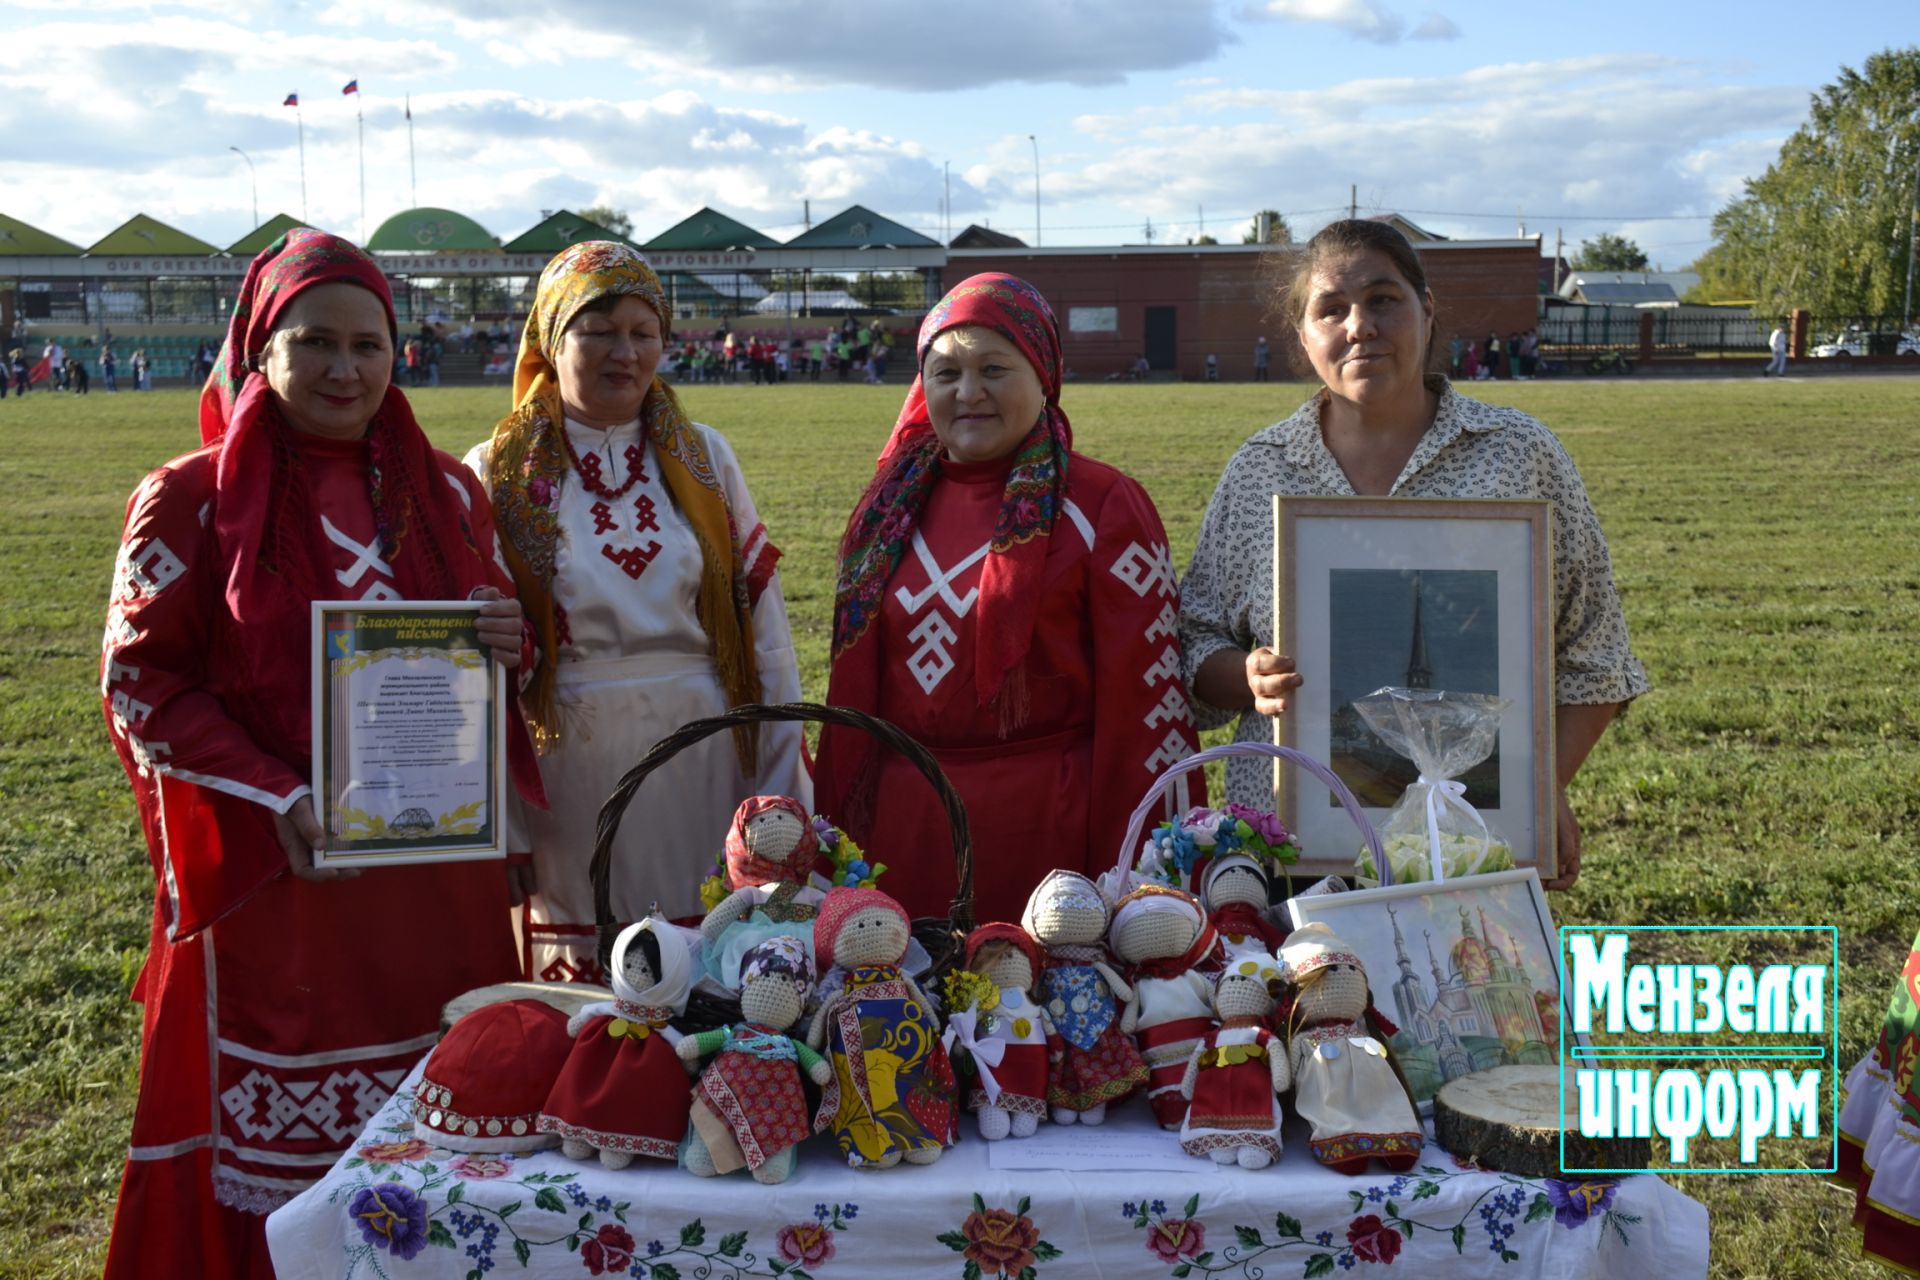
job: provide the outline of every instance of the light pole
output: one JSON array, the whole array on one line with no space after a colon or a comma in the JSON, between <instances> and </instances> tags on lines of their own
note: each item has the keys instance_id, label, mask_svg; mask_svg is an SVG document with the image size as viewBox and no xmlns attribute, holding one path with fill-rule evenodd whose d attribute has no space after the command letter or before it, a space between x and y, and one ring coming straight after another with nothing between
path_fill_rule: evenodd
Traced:
<instances>
[{"instance_id":1,"label":"light pole","mask_svg":"<svg viewBox=\"0 0 1920 1280\"><path fill-rule=\"evenodd\" d=\"M1036 223L1035 228L1035 247L1041 247L1041 203L1040 180L1040 163L1036 135L1029 135L1029 140L1032 145L1034 162L1035 204Z\"/></svg>"},{"instance_id":2,"label":"light pole","mask_svg":"<svg viewBox=\"0 0 1920 1280\"><path fill-rule=\"evenodd\" d=\"M258 214L257 185L257 174L253 163L247 153L236 146L230 144L229 149L239 155L248 164L252 189L253 220L255 229L261 224Z\"/></svg>"}]
</instances>

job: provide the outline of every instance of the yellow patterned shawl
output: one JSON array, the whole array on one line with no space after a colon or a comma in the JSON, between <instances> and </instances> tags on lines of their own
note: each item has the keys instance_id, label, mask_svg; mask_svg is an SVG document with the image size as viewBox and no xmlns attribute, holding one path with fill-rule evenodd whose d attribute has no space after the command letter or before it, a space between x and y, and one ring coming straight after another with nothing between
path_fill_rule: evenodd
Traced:
<instances>
[{"instance_id":1,"label":"yellow patterned shawl","mask_svg":"<svg viewBox=\"0 0 1920 1280\"><path fill-rule=\"evenodd\" d=\"M497 426L491 441L486 477L510 568L535 627L543 656L523 697L529 725L542 752L553 748L562 734L556 699L556 629L552 584L559 490L569 472L563 445L564 416L554 359L566 328L582 307L603 295L641 296L661 315L663 344L670 330L670 309L658 278L643 256L628 246L608 241L585 241L565 249L544 268L522 336L515 375L513 411ZM729 705L760 701L761 688L753 641L750 605L735 523L726 495L699 435L664 378L656 376L644 398L640 417L675 505L691 527L704 559L696 612L709 641L716 672ZM749 727L734 730L736 754L749 777L757 774L757 735Z\"/></svg>"}]
</instances>

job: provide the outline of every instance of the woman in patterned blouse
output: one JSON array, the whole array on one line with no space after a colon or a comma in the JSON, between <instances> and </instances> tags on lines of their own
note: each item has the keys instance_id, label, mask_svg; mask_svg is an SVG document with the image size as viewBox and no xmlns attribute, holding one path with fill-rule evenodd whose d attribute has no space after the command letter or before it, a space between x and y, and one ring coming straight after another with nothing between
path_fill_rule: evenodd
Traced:
<instances>
[{"instance_id":1,"label":"woman in patterned blouse","mask_svg":"<svg viewBox=\"0 0 1920 1280\"><path fill-rule=\"evenodd\" d=\"M1580 867L1580 829L1566 798L1566 787L1619 709L1649 686L1631 648L1603 534L1571 458L1546 427L1519 411L1466 399L1443 377L1428 373L1434 346L1434 304L1419 257L1400 232L1381 222L1345 219L1313 237L1283 299L1308 361L1325 387L1290 417L1252 436L1230 459L1203 521L1196 552L1180 589L1184 670L1201 726L1219 726L1238 716L1237 740L1264 741L1303 679L1291 657L1273 651L1271 496L1354 495L1473 498L1543 498L1552 502L1555 573L1555 755L1560 876L1549 887L1570 887ZM1270 800L1267 769L1257 760L1234 760L1228 765L1228 799L1264 807Z\"/></svg>"}]
</instances>

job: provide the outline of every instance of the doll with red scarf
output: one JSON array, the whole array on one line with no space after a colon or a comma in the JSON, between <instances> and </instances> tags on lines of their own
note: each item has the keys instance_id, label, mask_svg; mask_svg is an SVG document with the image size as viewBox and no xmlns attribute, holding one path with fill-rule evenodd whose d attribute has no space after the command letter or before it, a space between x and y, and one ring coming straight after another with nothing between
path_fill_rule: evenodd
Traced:
<instances>
[{"instance_id":1,"label":"doll with red scarf","mask_svg":"<svg viewBox=\"0 0 1920 1280\"><path fill-rule=\"evenodd\" d=\"M1031 993L1042 964L1040 947L1025 930L1013 924L993 923L977 927L964 940L965 969L948 976L948 1025L943 1040L950 1052L957 1046L966 1051L975 1082L965 1095L966 1105L976 1113L979 1134L988 1141L1032 1136L1048 1111L1049 1062L1064 1046L1046 1010L1035 1004Z\"/></svg>"},{"instance_id":2,"label":"doll with red scarf","mask_svg":"<svg viewBox=\"0 0 1920 1280\"><path fill-rule=\"evenodd\" d=\"M812 924L826 891L809 883L821 859L820 841L803 804L786 796L753 796L741 803L727 832L724 854L724 885L728 894L710 909L699 926L703 941L702 964L708 976L730 989L739 987L741 961L748 950L774 935L800 938L812 960Z\"/></svg>"},{"instance_id":3,"label":"doll with red scarf","mask_svg":"<svg viewBox=\"0 0 1920 1280\"><path fill-rule=\"evenodd\" d=\"M1111 864L1131 808L1168 766L1197 749L1193 717L1179 673L1176 583L1162 521L1141 485L1114 468L1078 452L1061 398L1063 363L1054 312L1034 285L990 272L964 280L928 312L916 344L919 375L840 544L828 702L878 715L928 746L966 805L974 827L976 914L991 921L1016 919L1031 889L1053 866L1092 874ZM862 846L894 859L887 887L914 916L945 914L956 888L945 811L908 762L855 730L825 727L815 771L816 807ZM1051 833L1045 858L1030 857L1035 830Z\"/></svg>"}]
</instances>

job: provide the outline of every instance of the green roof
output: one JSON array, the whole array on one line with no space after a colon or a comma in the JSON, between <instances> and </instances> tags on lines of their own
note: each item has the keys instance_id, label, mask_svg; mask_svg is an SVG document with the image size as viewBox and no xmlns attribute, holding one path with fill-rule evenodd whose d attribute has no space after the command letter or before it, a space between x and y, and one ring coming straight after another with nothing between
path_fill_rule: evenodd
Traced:
<instances>
[{"instance_id":1,"label":"green roof","mask_svg":"<svg viewBox=\"0 0 1920 1280\"><path fill-rule=\"evenodd\" d=\"M650 250L695 251L719 251L779 248L779 241L729 216L705 206L700 211L651 239L643 247Z\"/></svg>"},{"instance_id":2,"label":"green roof","mask_svg":"<svg viewBox=\"0 0 1920 1280\"><path fill-rule=\"evenodd\" d=\"M84 251L78 246L4 214L0 214L0 256L40 255L77 256Z\"/></svg>"},{"instance_id":3,"label":"green roof","mask_svg":"<svg viewBox=\"0 0 1920 1280\"><path fill-rule=\"evenodd\" d=\"M220 253L219 248L144 214L137 214L87 249L88 255L148 255L159 254L213 256Z\"/></svg>"},{"instance_id":4,"label":"green roof","mask_svg":"<svg viewBox=\"0 0 1920 1280\"><path fill-rule=\"evenodd\" d=\"M786 247L797 248L930 247L939 248L939 242L856 204L822 222L788 242Z\"/></svg>"},{"instance_id":5,"label":"green roof","mask_svg":"<svg viewBox=\"0 0 1920 1280\"><path fill-rule=\"evenodd\" d=\"M228 247L227 253L250 258L266 248L282 235L293 228L311 225L282 212L272 218Z\"/></svg>"},{"instance_id":6,"label":"green roof","mask_svg":"<svg viewBox=\"0 0 1920 1280\"><path fill-rule=\"evenodd\" d=\"M494 251L500 248L498 241L475 221L457 212L438 208L422 207L404 211L389 218L376 230L366 246L369 250L416 253Z\"/></svg>"},{"instance_id":7,"label":"green roof","mask_svg":"<svg viewBox=\"0 0 1920 1280\"><path fill-rule=\"evenodd\" d=\"M540 223L504 245L505 253L555 253L578 241L599 239L634 245L630 239L567 210L561 210L551 215Z\"/></svg>"}]
</instances>

